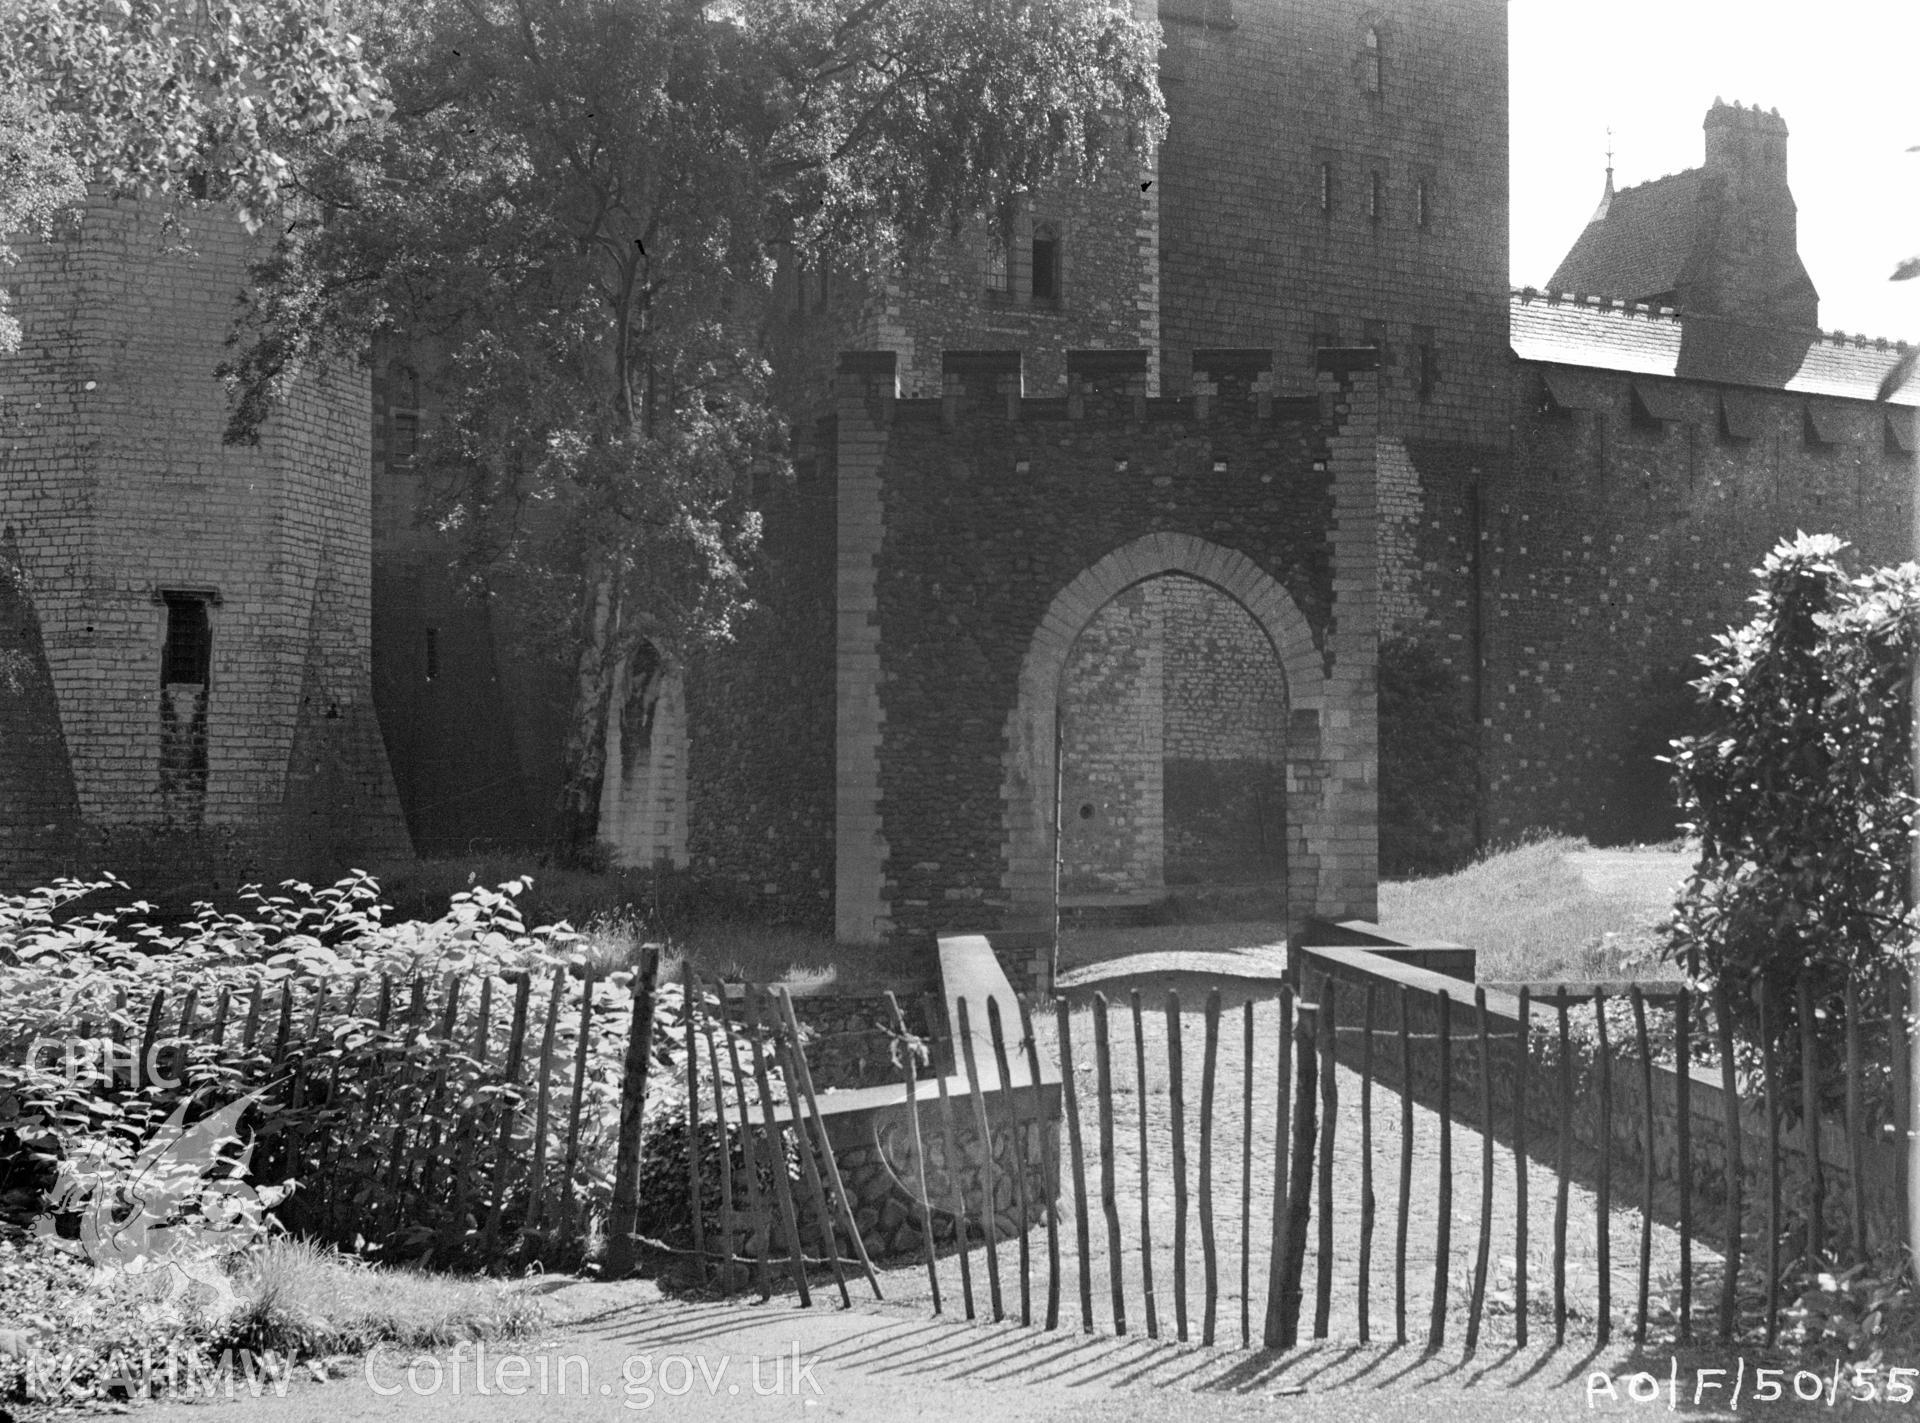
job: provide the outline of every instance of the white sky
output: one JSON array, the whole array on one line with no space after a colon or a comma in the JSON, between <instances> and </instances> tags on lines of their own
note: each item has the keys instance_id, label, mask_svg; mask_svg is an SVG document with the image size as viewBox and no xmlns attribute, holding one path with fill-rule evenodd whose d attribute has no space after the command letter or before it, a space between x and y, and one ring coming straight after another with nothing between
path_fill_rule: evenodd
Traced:
<instances>
[{"instance_id":1,"label":"white sky","mask_svg":"<svg viewBox=\"0 0 1920 1423\"><path fill-rule=\"evenodd\" d=\"M1511 275L1516 285L1543 285L1591 215L1603 189L1609 124L1613 130L1616 187L1632 186L1703 162L1702 120L1715 97L1779 110L1789 127L1789 179L1798 208L1799 252L1819 292L1822 327L1893 338L1920 339L1920 281L1886 281L1898 259L1920 251L1920 154L1904 151L1920 142L1920 0L1510 0Z\"/></svg>"}]
</instances>

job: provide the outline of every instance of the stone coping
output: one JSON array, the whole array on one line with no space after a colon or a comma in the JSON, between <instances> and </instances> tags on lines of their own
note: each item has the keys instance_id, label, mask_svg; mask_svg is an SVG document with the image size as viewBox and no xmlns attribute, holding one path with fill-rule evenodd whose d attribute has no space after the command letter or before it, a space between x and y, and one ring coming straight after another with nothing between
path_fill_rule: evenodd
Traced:
<instances>
[{"instance_id":1,"label":"stone coping","mask_svg":"<svg viewBox=\"0 0 1920 1423\"><path fill-rule=\"evenodd\" d=\"M904 1082L856 1088L820 1089L816 1095L822 1118L831 1119L905 1106L908 1098ZM1007 1088L1016 1090L1037 1085L1029 1073L1022 1053L1015 1055L1010 1049ZM940 1078L931 1075L920 1079L916 1086L916 1101L924 1108L939 1101ZM944 1078L949 1098L955 1101L970 1098L973 1088L963 1071ZM1042 1056L1037 1086L1050 1087L1059 1085L1059 1072ZM774 1114L775 1123L784 1124L794 1121L794 1103L776 1104ZM999 1081L983 1084L983 1090L990 1092L1002 1090ZM754 1125L764 1119L756 1117Z\"/></svg>"},{"instance_id":2,"label":"stone coping","mask_svg":"<svg viewBox=\"0 0 1920 1423\"><path fill-rule=\"evenodd\" d=\"M1020 1028L1020 1004L986 935L958 935L939 938L940 978L956 1060L960 1060L958 999L966 997L980 1089L998 1091L1003 1085L994 1056L986 1005L989 1000L999 1000L1008 1065L1005 1087L1018 1088L1036 1085L1027 1063ZM902 1106L908 1099L904 1082L863 1087L819 1090L816 1097L823 1118L841 1117ZM965 1098L973 1092L974 1084L962 1070L945 1078L949 1098ZM1056 1068L1041 1059L1038 1085L1058 1084L1059 1074ZM930 1076L917 1089L920 1096L938 1099L940 1080ZM775 1106L774 1121L784 1123L794 1120L793 1106Z\"/></svg>"},{"instance_id":3,"label":"stone coping","mask_svg":"<svg viewBox=\"0 0 1920 1423\"><path fill-rule=\"evenodd\" d=\"M1277 982L1287 977L1288 954L1284 943L1229 950L1180 950L1137 953L1084 965L1063 972L1056 978L1056 987L1064 991L1091 988L1105 982L1166 973L1211 975L1225 978Z\"/></svg>"}]
</instances>

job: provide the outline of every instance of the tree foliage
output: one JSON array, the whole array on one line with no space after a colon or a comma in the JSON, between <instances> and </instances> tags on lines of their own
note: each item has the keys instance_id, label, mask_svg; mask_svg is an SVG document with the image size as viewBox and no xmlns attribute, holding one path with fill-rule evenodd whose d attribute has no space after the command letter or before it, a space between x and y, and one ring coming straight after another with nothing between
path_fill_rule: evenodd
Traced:
<instances>
[{"instance_id":1,"label":"tree foliage","mask_svg":"<svg viewBox=\"0 0 1920 1423\"><path fill-rule=\"evenodd\" d=\"M378 111L380 86L362 58L358 39L340 23L330 0L0 0L0 93L17 96L23 125L41 151L118 193L140 192L181 198L206 195L210 186L254 225L275 211L287 192L295 150Z\"/></svg>"},{"instance_id":2,"label":"tree foliage","mask_svg":"<svg viewBox=\"0 0 1920 1423\"><path fill-rule=\"evenodd\" d=\"M259 275L259 294L226 372L235 396L230 439L253 439L293 373L388 337L413 352L437 418L419 459L472 574L534 614L535 640L577 678L568 802L576 841L589 838L597 805L604 727L620 665L663 666L703 639L726 636L759 528L743 494L754 462L778 463L782 429L768 387L764 301L782 252L875 274L931 236L1016 200L1020 190L1146 149L1161 131L1153 30L1108 0L534 0L367 0L358 14L370 58L392 89L392 113L310 153L298 185L328 220L288 224Z\"/></svg>"},{"instance_id":3,"label":"tree foliage","mask_svg":"<svg viewBox=\"0 0 1920 1423\"><path fill-rule=\"evenodd\" d=\"M45 236L58 216L80 202L89 182L114 195L155 195L188 205L212 195L233 204L252 227L281 204L292 171L290 154L378 111L380 86L361 58L358 39L338 23L327 0L0 0L0 269L17 260L7 237ZM0 290L0 354L17 350L21 332L5 292Z\"/></svg>"},{"instance_id":4,"label":"tree foliage","mask_svg":"<svg viewBox=\"0 0 1920 1423\"><path fill-rule=\"evenodd\" d=\"M1920 567L1911 563L1851 577L1841 562L1845 544L1832 536L1802 536L1777 546L1759 571L1764 584L1751 622L1717 638L1695 685L1714 724L1706 734L1674 743L1673 763L1685 817L1700 841L1699 859L1676 907L1669 950L1730 990L1735 1009L1752 1029L1756 1016L1753 992L1764 982L1771 998L1776 1039L1790 1050L1798 1035L1797 986L1803 973L1812 979L1822 1042L1838 1042L1839 1022L1833 1008L1850 980L1877 1023L1889 976L1912 941L1909 873L1914 800L1910 760L1911 676L1920 637Z\"/></svg>"}]
</instances>

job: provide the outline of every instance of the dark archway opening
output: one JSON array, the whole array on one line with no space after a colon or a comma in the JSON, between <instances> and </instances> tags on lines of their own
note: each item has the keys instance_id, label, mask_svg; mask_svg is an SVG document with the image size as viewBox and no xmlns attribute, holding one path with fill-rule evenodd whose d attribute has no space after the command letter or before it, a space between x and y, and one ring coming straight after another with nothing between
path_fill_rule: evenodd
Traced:
<instances>
[{"instance_id":1,"label":"dark archway opening","mask_svg":"<svg viewBox=\"0 0 1920 1423\"><path fill-rule=\"evenodd\" d=\"M1287 762L1288 692L1283 668L1263 629L1239 602L1198 579L1170 573L1135 584L1101 607L1076 639L1063 671L1060 695L1060 901L1063 914L1083 918L1151 907L1171 898L1197 904L1252 892L1284 905L1288 855Z\"/></svg>"}]
</instances>

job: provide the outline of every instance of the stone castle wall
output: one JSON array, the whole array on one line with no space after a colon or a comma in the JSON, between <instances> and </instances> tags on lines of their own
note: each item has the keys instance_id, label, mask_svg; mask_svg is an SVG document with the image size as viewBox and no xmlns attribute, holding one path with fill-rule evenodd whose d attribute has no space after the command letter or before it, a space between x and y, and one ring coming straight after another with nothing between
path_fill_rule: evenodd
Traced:
<instances>
[{"instance_id":1,"label":"stone castle wall","mask_svg":"<svg viewBox=\"0 0 1920 1423\"><path fill-rule=\"evenodd\" d=\"M1667 838L1675 829L1664 768L1654 761L1671 737L1697 728L1690 680L1713 635L1750 619L1755 570L1771 547L1797 531L1841 533L1865 566L1910 558L1912 460L1889 434L1889 420L1912 420L1911 408L1752 389L1736 393L1760 421L1752 438L1734 438L1722 424L1722 391L1711 385L1554 366L1555 388L1583 408L1559 408L1544 389L1542 365L1516 362L1510 377L1515 424L1511 479L1487 495L1483 512L1486 658L1484 780L1489 834L1503 840L1540 825L1606 840ZM1636 380L1672 393L1677 419L1636 420L1631 390ZM1811 408L1833 441L1816 440Z\"/></svg>"},{"instance_id":2,"label":"stone castle wall","mask_svg":"<svg viewBox=\"0 0 1920 1423\"><path fill-rule=\"evenodd\" d=\"M696 655L687 673L688 749L688 848L692 869L742 907L773 919L825 930L832 925L834 786L834 499L836 438L830 421L799 458L794 482L766 492L762 561L753 588L754 606L738 623L734 640Z\"/></svg>"},{"instance_id":3,"label":"stone castle wall","mask_svg":"<svg viewBox=\"0 0 1920 1423\"><path fill-rule=\"evenodd\" d=\"M1165 578L1129 587L1096 613L1076 640L1066 666L1061 705L1061 893L1156 894L1164 888L1165 820L1163 808L1167 721Z\"/></svg>"},{"instance_id":4,"label":"stone castle wall","mask_svg":"<svg viewBox=\"0 0 1920 1423\"><path fill-rule=\"evenodd\" d=\"M1506 341L1507 251L1506 8L1495 0L1439 5L1413 0L1293 5L1274 0L1162 0L1158 11L1166 34L1160 74L1171 122L1159 159L1164 367L1184 377L1191 350L1219 346L1273 348L1280 391L1312 389L1316 344L1382 344L1381 419L1385 433L1485 444L1500 442Z\"/></svg>"},{"instance_id":5,"label":"stone castle wall","mask_svg":"<svg viewBox=\"0 0 1920 1423\"><path fill-rule=\"evenodd\" d=\"M483 595L462 577L458 540L436 528L435 488L415 458L441 403L435 377L443 356L425 341L411 345L381 343L374 352L371 387L374 459L373 684L385 741L414 844L423 856L468 855L501 847L545 846L551 842L564 774L563 756L572 686L567 669L538 634L516 619L510 598Z\"/></svg>"},{"instance_id":6,"label":"stone castle wall","mask_svg":"<svg viewBox=\"0 0 1920 1423\"><path fill-rule=\"evenodd\" d=\"M1263 760L1284 761L1287 691L1284 674L1262 630L1242 608L1195 580L1176 578L1152 585L1162 600L1166 648L1165 754L1169 759L1223 763Z\"/></svg>"}]
</instances>

